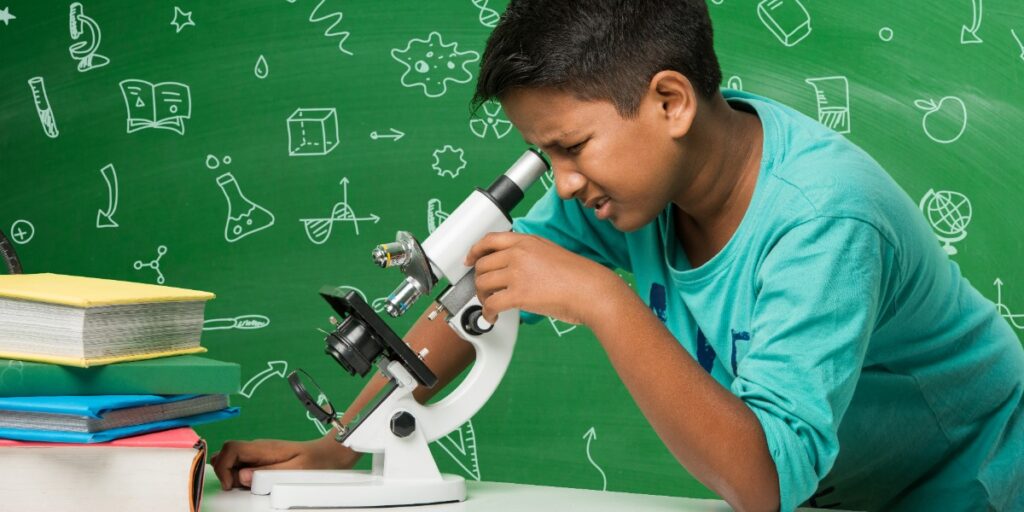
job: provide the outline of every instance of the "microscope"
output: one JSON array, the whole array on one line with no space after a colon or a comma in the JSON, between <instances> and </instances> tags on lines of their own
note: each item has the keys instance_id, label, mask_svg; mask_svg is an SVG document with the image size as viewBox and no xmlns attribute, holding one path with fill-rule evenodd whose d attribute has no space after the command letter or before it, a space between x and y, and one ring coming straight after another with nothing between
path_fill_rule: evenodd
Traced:
<instances>
[{"instance_id":1,"label":"microscope","mask_svg":"<svg viewBox=\"0 0 1024 512\"><path fill-rule=\"evenodd\" d=\"M85 15L83 4L75 2L70 5L69 12L69 25L71 38L76 41L69 48L70 56L78 62L77 70L83 72L106 65L110 62L108 58L97 53L101 40L101 32L97 23L90 17Z\"/></svg>"},{"instance_id":2,"label":"microscope","mask_svg":"<svg viewBox=\"0 0 1024 512\"><path fill-rule=\"evenodd\" d=\"M470 248L488 233L510 231L512 224L510 212L523 199L526 189L550 168L538 151L530 149L486 189L477 188L421 245L409 232L399 231L394 242L378 246L371 251L374 262L382 268L398 267L406 277L385 302L384 309L391 317L403 316L420 297L430 294L443 278L449 284L438 296L428 319L433 320L443 312L448 327L475 348L476 361L462 383L442 400L426 406L412 398L417 386L432 387L438 379L423 362L424 353L416 354L354 290L339 294L336 287L324 286L319 292L338 315L333 332L327 333L325 351L350 374L364 376L374 365L388 381L383 391L350 424L342 424L332 406L322 407L310 393L297 371L287 377L294 393L314 418L336 429L335 440L358 452L372 454L372 470L255 470L250 492L270 496L273 509L403 506L463 501L467 498L464 478L440 473L427 445L457 429L482 407L500 383L511 358L519 327L519 310L501 312L494 324L485 321L475 287L475 270L463 264Z\"/></svg>"}]
</instances>

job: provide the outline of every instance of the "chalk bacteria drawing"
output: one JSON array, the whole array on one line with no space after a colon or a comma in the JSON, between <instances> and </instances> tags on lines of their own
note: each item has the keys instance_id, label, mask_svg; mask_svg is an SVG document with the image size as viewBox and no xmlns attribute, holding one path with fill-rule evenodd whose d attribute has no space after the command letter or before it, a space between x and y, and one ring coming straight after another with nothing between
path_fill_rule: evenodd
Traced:
<instances>
[{"instance_id":1,"label":"chalk bacteria drawing","mask_svg":"<svg viewBox=\"0 0 1024 512\"><path fill-rule=\"evenodd\" d=\"M950 144L959 140L966 130L968 123L968 113L965 103L960 98L953 96L946 96L936 102L932 99L920 99L915 101L914 105L925 112L922 122L923 131L933 141L942 144Z\"/></svg>"},{"instance_id":2,"label":"chalk bacteria drawing","mask_svg":"<svg viewBox=\"0 0 1024 512\"><path fill-rule=\"evenodd\" d=\"M23 245L28 243L34 238L35 230L33 223L23 219L19 219L12 223L9 233L11 233L11 240L19 245Z\"/></svg>"},{"instance_id":3,"label":"chalk bacteria drawing","mask_svg":"<svg viewBox=\"0 0 1024 512\"><path fill-rule=\"evenodd\" d=\"M496 138L500 139L504 137L512 130L513 126L511 122L504 118L501 106L499 102L491 100L483 104L482 108L484 113L482 118L474 118L469 121L470 130L479 138L485 138L489 132L493 133Z\"/></svg>"},{"instance_id":4,"label":"chalk bacteria drawing","mask_svg":"<svg viewBox=\"0 0 1024 512\"><path fill-rule=\"evenodd\" d=\"M260 79L264 79L268 77L269 73L269 69L267 61L264 55L260 54L257 60L254 67L254 75Z\"/></svg>"},{"instance_id":5,"label":"chalk bacteria drawing","mask_svg":"<svg viewBox=\"0 0 1024 512\"><path fill-rule=\"evenodd\" d=\"M427 215L428 233L432 234L449 216L449 212L443 211L441 201L435 198L428 199L427 208Z\"/></svg>"},{"instance_id":6,"label":"chalk bacteria drawing","mask_svg":"<svg viewBox=\"0 0 1024 512\"><path fill-rule=\"evenodd\" d=\"M421 87L425 95L432 98L443 96L447 91L448 83L462 84L470 82L473 77L468 65L479 60L480 54L474 51L459 51L456 43L445 44L440 33L435 31L430 33L426 39L411 39L404 49L392 49L391 54L392 58L400 63L406 68L401 77L401 84L408 88Z\"/></svg>"},{"instance_id":7,"label":"chalk bacteria drawing","mask_svg":"<svg viewBox=\"0 0 1024 512\"><path fill-rule=\"evenodd\" d=\"M965 45L970 44L978 44L983 42L978 33L983 20L983 0L971 0L973 17L971 26L963 25L961 35L961 44Z\"/></svg>"},{"instance_id":8,"label":"chalk bacteria drawing","mask_svg":"<svg viewBox=\"0 0 1024 512\"><path fill-rule=\"evenodd\" d=\"M59 134L52 108L46 92L44 78L36 76L28 80L29 87L32 94L35 107L44 132L49 138L57 138Z\"/></svg>"},{"instance_id":9,"label":"chalk bacteria drawing","mask_svg":"<svg viewBox=\"0 0 1024 512\"><path fill-rule=\"evenodd\" d=\"M223 330L230 330L234 329L241 330L250 330L261 329L270 325L270 319L264 315L256 314L247 314L234 317L208 319L204 321L202 331Z\"/></svg>"},{"instance_id":10,"label":"chalk bacteria drawing","mask_svg":"<svg viewBox=\"0 0 1024 512\"><path fill-rule=\"evenodd\" d=\"M884 27L879 30L879 37L882 41L887 42L891 42L894 37L894 30L890 27Z\"/></svg>"},{"instance_id":11,"label":"chalk bacteria drawing","mask_svg":"<svg viewBox=\"0 0 1024 512\"><path fill-rule=\"evenodd\" d=\"M500 13L488 6L489 0L471 0L472 4L479 9L478 21L483 25L490 28L494 28L500 20Z\"/></svg>"},{"instance_id":12,"label":"chalk bacteria drawing","mask_svg":"<svg viewBox=\"0 0 1024 512\"><path fill-rule=\"evenodd\" d=\"M1003 303L1002 294L1003 281L997 277L993 284L997 287L997 298L996 303L997 311L1015 328L1019 330L1024 330L1024 314L1013 314L1008 307Z\"/></svg>"},{"instance_id":13,"label":"chalk bacteria drawing","mask_svg":"<svg viewBox=\"0 0 1024 512\"><path fill-rule=\"evenodd\" d=\"M551 317L547 317L550 324L558 337L562 337L574 330L578 327L577 325L555 319Z\"/></svg>"},{"instance_id":14,"label":"chalk bacteria drawing","mask_svg":"<svg viewBox=\"0 0 1024 512\"><path fill-rule=\"evenodd\" d=\"M176 82L164 82L155 84L141 79L128 79L120 82L120 86L127 110L127 134L148 128L172 130L182 136L185 132L185 119L191 118L191 98L189 85Z\"/></svg>"},{"instance_id":15,"label":"chalk bacteria drawing","mask_svg":"<svg viewBox=\"0 0 1024 512\"><path fill-rule=\"evenodd\" d=\"M1017 34L1015 30L1011 29L1011 34L1014 39L1018 45L1020 49L1020 57L1023 62L1024 60L1024 41L1022 41L1021 37Z\"/></svg>"},{"instance_id":16,"label":"chalk bacteria drawing","mask_svg":"<svg viewBox=\"0 0 1024 512\"><path fill-rule=\"evenodd\" d=\"M140 270L145 267L152 268L157 274L157 284L164 284L165 278L160 268L160 260L167 252L167 248L164 244L157 247L157 257L153 260L149 262L144 262L140 260L136 260L133 265L134 270Z\"/></svg>"},{"instance_id":17,"label":"chalk bacteria drawing","mask_svg":"<svg viewBox=\"0 0 1024 512\"><path fill-rule=\"evenodd\" d=\"M246 398L250 398L260 386L272 377L277 377L284 378L287 373L288 363L285 361L267 361L267 368L257 374L248 380L242 388L239 394Z\"/></svg>"},{"instance_id":18,"label":"chalk bacteria drawing","mask_svg":"<svg viewBox=\"0 0 1024 512\"><path fill-rule=\"evenodd\" d=\"M90 17L84 14L84 7L80 2L75 2L70 5L69 12L69 24L70 36L75 42L70 45L69 52L72 58L78 62L77 70L83 72L102 67L109 64L110 60L106 57L97 53L101 42L101 31L99 25Z\"/></svg>"},{"instance_id":19,"label":"chalk bacteria drawing","mask_svg":"<svg viewBox=\"0 0 1024 512\"><path fill-rule=\"evenodd\" d=\"M963 240L967 235L967 227L972 219L973 211L971 203L967 197L959 192L929 189L919 202L919 207L932 227L937 237L943 244L944 250L950 255L955 255L958 251L952 244Z\"/></svg>"},{"instance_id":20,"label":"chalk bacteria drawing","mask_svg":"<svg viewBox=\"0 0 1024 512\"><path fill-rule=\"evenodd\" d=\"M742 91L743 89L743 83L741 77L733 75L727 81L726 87L733 90Z\"/></svg>"},{"instance_id":21,"label":"chalk bacteria drawing","mask_svg":"<svg viewBox=\"0 0 1024 512\"><path fill-rule=\"evenodd\" d=\"M338 51L350 56L354 54L343 46L351 34L349 31L341 30L337 28L342 21L343 17L343 13L339 11L328 12L322 15L318 13L326 0L320 0L311 12L308 19L310 23L316 23L333 18L333 22L324 30L324 36L329 38L338 37ZM296 0L286 0L290 3L294 4Z\"/></svg>"},{"instance_id":22,"label":"chalk bacteria drawing","mask_svg":"<svg viewBox=\"0 0 1024 512\"><path fill-rule=\"evenodd\" d=\"M20 387L23 382L24 376L23 372L24 368L24 363L19 360L8 360L6 365L0 373L0 389L5 388L11 388Z\"/></svg>"},{"instance_id":23,"label":"chalk bacteria drawing","mask_svg":"<svg viewBox=\"0 0 1024 512\"><path fill-rule=\"evenodd\" d=\"M315 244L322 245L329 239L335 222L349 222L353 224L356 235L359 235L359 223L370 221L376 224L381 218L375 214L358 218L348 200L348 188L349 180L346 176L339 182L343 187L343 199L333 205L330 217L322 218L313 218L299 219L303 224L308 239Z\"/></svg>"},{"instance_id":24,"label":"chalk bacteria drawing","mask_svg":"<svg viewBox=\"0 0 1024 512\"><path fill-rule=\"evenodd\" d=\"M268 228L274 224L276 218L270 211L248 199L242 192L240 187L233 174L229 172L221 175L216 180L227 200L228 210L225 225L225 241L232 243L245 237Z\"/></svg>"},{"instance_id":25,"label":"chalk bacteria drawing","mask_svg":"<svg viewBox=\"0 0 1024 512\"><path fill-rule=\"evenodd\" d=\"M118 203L118 184L116 170L111 162L109 163L100 170L101 174L104 179L107 188L108 202L106 209L99 209L97 213L96 228L116 228L120 225L113 219Z\"/></svg>"},{"instance_id":26,"label":"chalk bacteria drawing","mask_svg":"<svg viewBox=\"0 0 1024 512\"><path fill-rule=\"evenodd\" d=\"M433 159L432 168L439 176L443 176L447 175L453 179L457 177L460 173L466 167L467 163L464 157L464 150L461 148L455 148L450 145L445 145L444 147L433 151Z\"/></svg>"},{"instance_id":27,"label":"chalk bacteria drawing","mask_svg":"<svg viewBox=\"0 0 1024 512\"><path fill-rule=\"evenodd\" d=\"M0 9L0 21L4 22L4 26L9 26L9 22L17 17L9 13L9 7L4 7L6 8Z\"/></svg>"},{"instance_id":28,"label":"chalk bacteria drawing","mask_svg":"<svg viewBox=\"0 0 1024 512\"><path fill-rule=\"evenodd\" d=\"M586 449L587 458L591 465L595 467L600 474L602 479L602 491L607 491L607 476L603 470L594 460L591 454L591 444L597 437L595 428L591 427L582 437L587 440Z\"/></svg>"},{"instance_id":29,"label":"chalk bacteria drawing","mask_svg":"<svg viewBox=\"0 0 1024 512\"><path fill-rule=\"evenodd\" d=\"M804 80L813 87L815 91L818 113L818 121L827 127L845 135L851 132L851 121L850 104L849 83L847 78L843 76L830 76L832 77L811 78Z\"/></svg>"},{"instance_id":30,"label":"chalk bacteria drawing","mask_svg":"<svg viewBox=\"0 0 1024 512\"><path fill-rule=\"evenodd\" d=\"M482 477L479 462L475 431L471 419L446 436L437 440L435 444L442 448L468 476L476 481L480 481Z\"/></svg>"},{"instance_id":31,"label":"chalk bacteria drawing","mask_svg":"<svg viewBox=\"0 0 1024 512\"><path fill-rule=\"evenodd\" d=\"M763 0L758 4L757 11L759 19L782 44L787 47L792 47L804 40L812 31L810 15L800 0Z\"/></svg>"},{"instance_id":32,"label":"chalk bacteria drawing","mask_svg":"<svg viewBox=\"0 0 1024 512\"><path fill-rule=\"evenodd\" d=\"M288 140L289 156L320 156L328 154L336 148L339 142L339 137L337 113L335 108L298 108L287 119Z\"/></svg>"},{"instance_id":33,"label":"chalk bacteria drawing","mask_svg":"<svg viewBox=\"0 0 1024 512\"><path fill-rule=\"evenodd\" d=\"M192 11L186 12L179 7L175 5L173 18L170 24L176 28L176 33L180 33L186 26L194 26L196 25L192 19Z\"/></svg>"},{"instance_id":34,"label":"chalk bacteria drawing","mask_svg":"<svg viewBox=\"0 0 1024 512\"><path fill-rule=\"evenodd\" d=\"M389 139L395 142L399 141L403 137L405 136L405 133L398 130L394 128L389 128L389 133L379 133L376 131L371 132L369 136L372 140Z\"/></svg>"}]
</instances>

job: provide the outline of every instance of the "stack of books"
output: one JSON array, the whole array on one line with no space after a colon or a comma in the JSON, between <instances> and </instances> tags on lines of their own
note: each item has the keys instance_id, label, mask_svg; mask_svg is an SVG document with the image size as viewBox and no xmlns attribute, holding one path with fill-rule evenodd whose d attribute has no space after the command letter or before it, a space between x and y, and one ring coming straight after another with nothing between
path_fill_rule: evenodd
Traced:
<instances>
[{"instance_id":1,"label":"stack of books","mask_svg":"<svg viewBox=\"0 0 1024 512\"><path fill-rule=\"evenodd\" d=\"M200 344L205 302L215 297L211 293L170 287L55 274L0 275L0 462L0 497L15 510L63 510L129 506L129 510L197 511L200 503L207 445L190 427L237 416L238 409L229 405L229 396L239 391L240 371L238 365L194 355L206 351Z\"/></svg>"}]
</instances>

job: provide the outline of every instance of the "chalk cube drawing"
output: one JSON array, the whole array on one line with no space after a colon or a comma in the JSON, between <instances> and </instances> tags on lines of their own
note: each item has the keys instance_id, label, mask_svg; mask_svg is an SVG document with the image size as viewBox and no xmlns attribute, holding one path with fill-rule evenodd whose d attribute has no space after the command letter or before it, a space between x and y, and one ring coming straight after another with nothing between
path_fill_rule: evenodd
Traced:
<instances>
[{"instance_id":1,"label":"chalk cube drawing","mask_svg":"<svg viewBox=\"0 0 1024 512\"><path fill-rule=\"evenodd\" d=\"M329 154L338 144L339 140L336 108L299 108L287 118L289 156L315 156Z\"/></svg>"}]
</instances>

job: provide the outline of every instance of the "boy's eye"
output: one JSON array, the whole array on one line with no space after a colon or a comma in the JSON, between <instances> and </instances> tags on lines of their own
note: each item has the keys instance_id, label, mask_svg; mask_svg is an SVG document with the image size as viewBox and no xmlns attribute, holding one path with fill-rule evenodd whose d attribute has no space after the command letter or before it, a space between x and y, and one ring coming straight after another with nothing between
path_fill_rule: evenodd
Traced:
<instances>
[{"instance_id":1,"label":"boy's eye","mask_svg":"<svg viewBox=\"0 0 1024 512\"><path fill-rule=\"evenodd\" d=\"M571 154L578 154L582 149L586 142L584 141L579 143L565 148L565 151Z\"/></svg>"}]
</instances>

